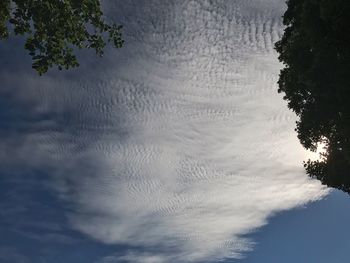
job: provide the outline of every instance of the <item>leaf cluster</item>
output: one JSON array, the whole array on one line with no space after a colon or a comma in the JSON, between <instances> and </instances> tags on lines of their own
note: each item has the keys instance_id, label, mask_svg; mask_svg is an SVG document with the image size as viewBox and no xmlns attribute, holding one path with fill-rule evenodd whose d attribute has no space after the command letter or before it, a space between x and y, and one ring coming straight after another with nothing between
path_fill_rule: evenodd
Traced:
<instances>
[{"instance_id":1,"label":"leaf cluster","mask_svg":"<svg viewBox=\"0 0 350 263\"><path fill-rule=\"evenodd\" d=\"M1 0L0 5L0 39L5 39L9 37L11 28L15 35L22 35L26 36L25 46L33 60L32 66L40 75L46 72L50 67L57 66L60 70L79 66L74 50L83 48L94 49L97 55L102 56L106 42L112 42L115 48L120 48L123 44L121 33L122 26L114 24L109 24L104 21L99 0Z\"/></svg>"}]
</instances>

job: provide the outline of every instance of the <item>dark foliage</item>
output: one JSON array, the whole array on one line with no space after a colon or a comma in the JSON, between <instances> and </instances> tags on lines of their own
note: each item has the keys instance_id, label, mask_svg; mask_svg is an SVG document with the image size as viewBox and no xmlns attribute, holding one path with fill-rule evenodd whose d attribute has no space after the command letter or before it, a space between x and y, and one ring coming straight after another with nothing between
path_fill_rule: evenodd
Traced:
<instances>
[{"instance_id":1,"label":"dark foliage","mask_svg":"<svg viewBox=\"0 0 350 263\"><path fill-rule=\"evenodd\" d=\"M25 48L28 50L33 60L32 66L40 75L46 72L50 67L57 66L60 70L78 66L79 64L74 53L74 49L90 48L95 50L97 55L102 56L107 41L112 43L116 48L120 48L123 43L121 36L121 27L114 24L108 24L104 21L99 0L0 0L0 39L4 39L8 38L11 30L17 35L22 35L26 36Z\"/></svg>"},{"instance_id":2,"label":"dark foliage","mask_svg":"<svg viewBox=\"0 0 350 263\"><path fill-rule=\"evenodd\" d=\"M288 0L288 8L283 18L283 22L286 27L282 38L275 46L279 54L280 61L284 63L285 68L280 71L279 86L279 92L285 93L284 99L288 101L288 106L300 117L296 129L300 141L305 148L312 150L316 150L318 144L322 142L326 145L327 151L319 161L308 161L304 163L307 173L312 177L321 180L323 184L343 190L350 193L350 0Z\"/></svg>"}]
</instances>

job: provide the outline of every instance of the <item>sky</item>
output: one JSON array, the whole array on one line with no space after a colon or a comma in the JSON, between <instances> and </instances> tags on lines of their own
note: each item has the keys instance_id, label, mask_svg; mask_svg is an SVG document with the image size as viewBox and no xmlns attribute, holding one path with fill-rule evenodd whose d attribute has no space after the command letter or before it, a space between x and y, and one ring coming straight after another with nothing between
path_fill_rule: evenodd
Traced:
<instances>
[{"instance_id":1,"label":"sky","mask_svg":"<svg viewBox=\"0 0 350 263\"><path fill-rule=\"evenodd\" d=\"M350 203L346 194L328 189L306 176L301 161L314 156L299 145L294 129L296 117L287 107L277 89L278 72L282 67L272 46L283 34L281 17L286 7L283 0L184 1L128 0L129 1L103 1L106 16L124 25L125 47L118 50L107 48L104 58L96 58L92 51L79 52L80 68L64 72L52 70L40 78L30 67L30 60L23 48L23 40L15 38L1 44L0 130L0 235L0 262L19 263L35 262L44 263L67 262L101 263L138 262L152 263L173 262L318 262L346 262L346 254L350 247L349 234Z\"/></svg>"}]
</instances>

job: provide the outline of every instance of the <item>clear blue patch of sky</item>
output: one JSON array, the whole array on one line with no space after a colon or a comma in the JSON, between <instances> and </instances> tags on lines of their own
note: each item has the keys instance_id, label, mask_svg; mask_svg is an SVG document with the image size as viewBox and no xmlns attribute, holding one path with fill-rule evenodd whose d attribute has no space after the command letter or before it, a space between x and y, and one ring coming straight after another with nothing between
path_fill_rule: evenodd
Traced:
<instances>
[{"instance_id":1,"label":"clear blue patch of sky","mask_svg":"<svg viewBox=\"0 0 350 263\"><path fill-rule=\"evenodd\" d=\"M247 254L245 258L240 260L228 260L225 262L246 263L293 263L297 262L318 263L342 263L349 262L350 240L350 196L339 191L333 191L326 199L316 202L310 204L306 207L283 212L271 218L266 226L249 236L257 243L253 251Z\"/></svg>"}]
</instances>

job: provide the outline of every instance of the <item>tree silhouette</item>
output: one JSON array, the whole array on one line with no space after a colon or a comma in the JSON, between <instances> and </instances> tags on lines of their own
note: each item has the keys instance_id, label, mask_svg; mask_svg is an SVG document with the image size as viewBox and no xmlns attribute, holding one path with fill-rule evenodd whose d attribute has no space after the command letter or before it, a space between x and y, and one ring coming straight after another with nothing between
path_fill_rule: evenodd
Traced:
<instances>
[{"instance_id":1,"label":"tree silhouette","mask_svg":"<svg viewBox=\"0 0 350 263\"><path fill-rule=\"evenodd\" d=\"M32 66L40 75L46 72L50 67L57 66L59 70L79 66L74 50L85 48L94 49L97 55L102 56L106 42L112 42L116 48L120 48L123 43L121 36L121 26L114 24L108 24L104 21L99 0L0 0L0 39L7 39L12 31L17 35L22 35L26 37L25 46L33 60Z\"/></svg>"},{"instance_id":2,"label":"tree silhouette","mask_svg":"<svg viewBox=\"0 0 350 263\"><path fill-rule=\"evenodd\" d=\"M307 149L315 151L319 143L325 143L327 152L317 161L308 161L304 163L308 176L319 179L324 184L350 193L350 62L350 0L291 0L287 1L288 8L283 17L283 22L286 27L282 39L276 43L275 47L279 54L279 59L286 66L281 70L279 80L279 92L285 93L284 98L288 103L288 107L294 111L299 117L296 128L300 142Z\"/></svg>"}]
</instances>

